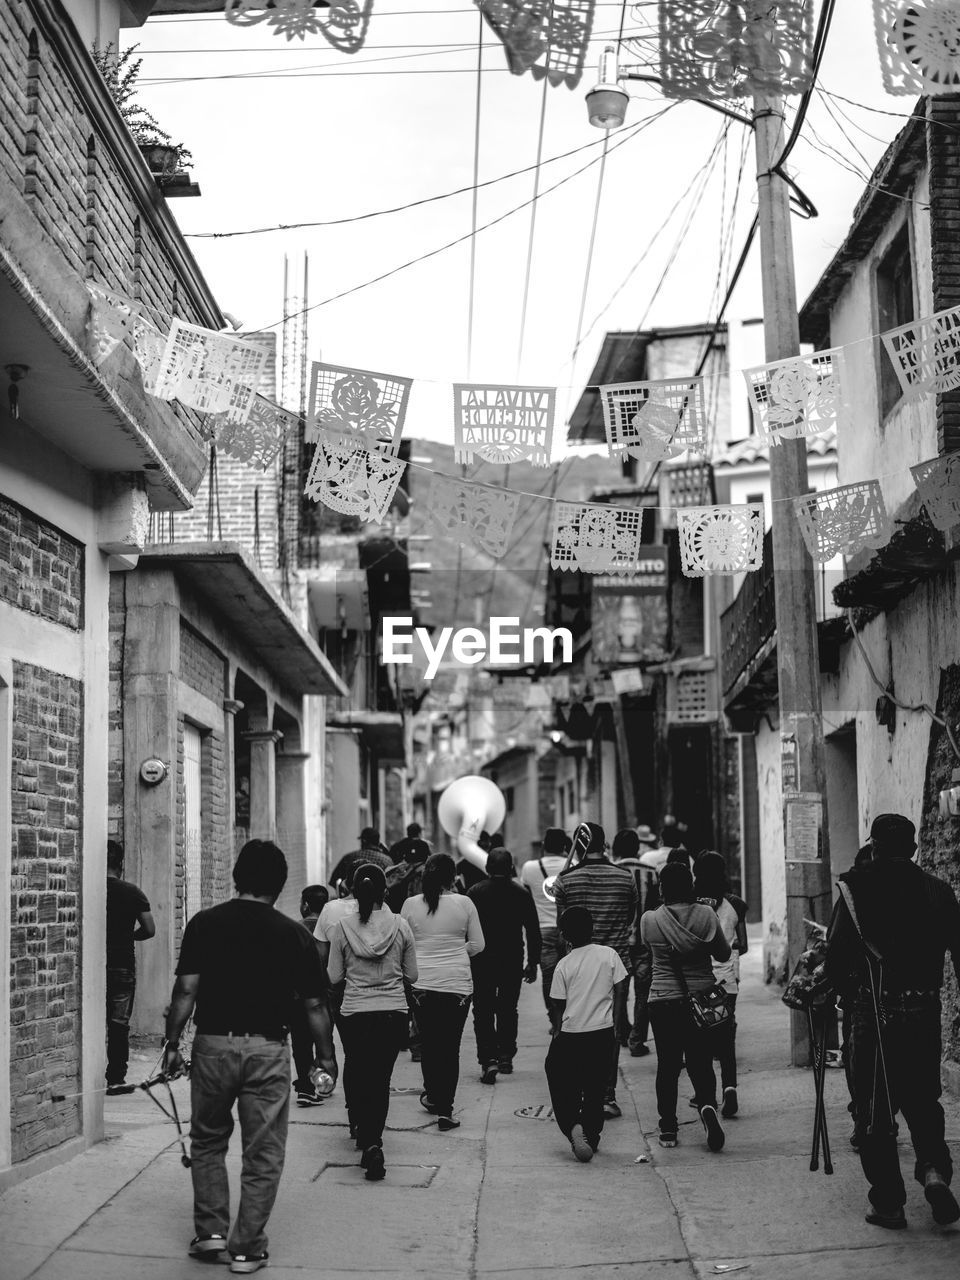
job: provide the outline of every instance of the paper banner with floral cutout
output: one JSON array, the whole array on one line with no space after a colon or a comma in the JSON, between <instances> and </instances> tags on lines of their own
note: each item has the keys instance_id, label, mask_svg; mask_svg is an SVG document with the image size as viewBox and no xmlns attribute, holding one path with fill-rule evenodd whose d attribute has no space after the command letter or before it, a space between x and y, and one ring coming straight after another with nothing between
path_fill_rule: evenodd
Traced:
<instances>
[{"instance_id":1,"label":"paper banner with floral cutout","mask_svg":"<svg viewBox=\"0 0 960 1280\"><path fill-rule=\"evenodd\" d=\"M172 393L160 395L156 389L157 379L167 341L167 337L148 321L140 317L134 322L133 337L133 353L139 367L144 388L160 399L174 399Z\"/></svg>"},{"instance_id":2,"label":"paper banner with floral cutout","mask_svg":"<svg viewBox=\"0 0 960 1280\"><path fill-rule=\"evenodd\" d=\"M535 466L549 466L552 449L556 390L550 387L489 384L454 384L454 437L455 461L466 465L476 456L489 463L510 464L527 457Z\"/></svg>"},{"instance_id":3,"label":"paper banner with floral cutout","mask_svg":"<svg viewBox=\"0 0 960 1280\"><path fill-rule=\"evenodd\" d=\"M875 30L884 87L889 94L951 94L960 90L960 9L955 0L873 0Z\"/></svg>"},{"instance_id":4,"label":"paper banner with floral cutout","mask_svg":"<svg viewBox=\"0 0 960 1280\"><path fill-rule=\"evenodd\" d=\"M627 454L641 461L655 462L668 460L690 450L702 452L705 446L704 378L696 377L603 385L599 388L608 445L613 456Z\"/></svg>"},{"instance_id":5,"label":"paper banner with floral cutout","mask_svg":"<svg viewBox=\"0 0 960 1280\"><path fill-rule=\"evenodd\" d=\"M672 98L724 99L748 97L757 94L798 94L809 88L812 80L812 28L813 6L805 0L659 0L660 65L663 95Z\"/></svg>"},{"instance_id":6,"label":"paper banner with floral cutout","mask_svg":"<svg viewBox=\"0 0 960 1280\"><path fill-rule=\"evenodd\" d=\"M235 423L224 414L206 419L218 449L241 461L266 470L276 459L288 434L297 427L299 416L257 394L249 416L245 423Z\"/></svg>"},{"instance_id":7,"label":"paper banner with floral cutout","mask_svg":"<svg viewBox=\"0 0 960 1280\"><path fill-rule=\"evenodd\" d=\"M884 332L881 337L905 395L912 397L941 393L960 387L960 307L915 320L898 328Z\"/></svg>"},{"instance_id":8,"label":"paper banner with floral cutout","mask_svg":"<svg viewBox=\"0 0 960 1280\"><path fill-rule=\"evenodd\" d=\"M628 573L638 570L643 508L621 509L598 504L573 503L558 501L554 503L554 519L551 541L551 568L590 573Z\"/></svg>"},{"instance_id":9,"label":"paper banner with floral cutout","mask_svg":"<svg viewBox=\"0 0 960 1280\"><path fill-rule=\"evenodd\" d=\"M313 362L305 439L309 442L316 441L321 433L336 433L392 456L398 453L412 380L405 377Z\"/></svg>"},{"instance_id":10,"label":"paper banner with floral cutout","mask_svg":"<svg viewBox=\"0 0 960 1280\"><path fill-rule=\"evenodd\" d=\"M845 422L848 415L845 382L845 357L843 348L833 348L745 369L744 373L750 397L756 435L775 444L784 439L794 439L818 434Z\"/></svg>"},{"instance_id":11,"label":"paper banner with floral cutout","mask_svg":"<svg viewBox=\"0 0 960 1280\"><path fill-rule=\"evenodd\" d=\"M273 30L275 35L283 35L289 43L295 38L302 41L309 35L321 35L332 46L342 52L353 54L363 47L373 7L373 0L330 0L329 6L319 7L317 0L262 0L226 0L224 10L227 21L233 25L247 27L265 21Z\"/></svg>"},{"instance_id":12,"label":"paper banner with floral cutout","mask_svg":"<svg viewBox=\"0 0 960 1280\"><path fill-rule=\"evenodd\" d=\"M590 42L596 0L474 0L488 24L503 44L510 73L520 76L529 69L536 80L546 77L552 87L565 83L571 89L577 86L581 78Z\"/></svg>"},{"instance_id":13,"label":"paper banner with floral cutout","mask_svg":"<svg viewBox=\"0 0 960 1280\"><path fill-rule=\"evenodd\" d=\"M305 488L306 496L343 514L355 516L365 521L382 522L386 516L406 466L404 462L338 434L330 435L320 434Z\"/></svg>"},{"instance_id":14,"label":"paper banner with floral cutout","mask_svg":"<svg viewBox=\"0 0 960 1280\"><path fill-rule=\"evenodd\" d=\"M946 532L960 523L960 453L953 453L927 460L911 467L911 472L930 521L937 529Z\"/></svg>"},{"instance_id":15,"label":"paper banner with floral cutout","mask_svg":"<svg viewBox=\"0 0 960 1280\"><path fill-rule=\"evenodd\" d=\"M850 556L865 548L879 549L888 542L892 531L878 480L869 480L801 496L792 499L804 540L815 563L827 563L839 554Z\"/></svg>"},{"instance_id":16,"label":"paper banner with floral cutout","mask_svg":"<svg viewBox=\"0 0 960 1280\"><path fill-rule=\"evenodd\" d=\"M760 569L763 555L764 511L762 504L734 504L684 508L676 513L680 545L682 571L685 576L695 577L753 572Z\"/></svg>"},{"instance_id":17,"label":"paper banner with floral cutout","mask_svg":"<svg viewBox=\"0 0 960 1280\"><path fill-rule=\"evenodd\" d=\"M442 534L463 546L480 548L496 561L506 553L519 507L520 495L508 490L470 483L434 472L431 478L427 501L428 515Z\"/></svg>"},{"instance_id":18,"label":"paper banner with floral cutout","mask_svg":"<svg viewBox=\"0 0 960 1280\"><path fill-rule=\"evenodd\" d=\"M93 364L99 366L123 343L133 348L135 327L139 316L139 305L130 299L112 292L92 281L87 281L87 288L91 298L87 332L91 343Z\"/></svg>"},{"instance_id":19,"label":"paper banner with floral cutout","mask_svg":"<svg viewBox=\"0 0 960 1280\"><path fill-rule=\"evenodd\" d=\"M216 332L173 318L154 386L147 386L147 390L162 399L175 399L201 412L226 415L231 422L242 424L249 416L268 356L267 347L243 341L229 334Z\"/></svg>"}]
</instances>

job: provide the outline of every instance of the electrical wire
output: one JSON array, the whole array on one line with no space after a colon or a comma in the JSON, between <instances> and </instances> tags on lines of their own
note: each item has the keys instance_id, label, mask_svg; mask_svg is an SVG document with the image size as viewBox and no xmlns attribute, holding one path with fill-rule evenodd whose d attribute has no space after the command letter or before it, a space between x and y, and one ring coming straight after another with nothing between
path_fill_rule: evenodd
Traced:
<instances>
[{"instance_id":1,"label":"electrical wire","mask_svg":"<svg viewBox=\"0 0 960 1280\"><path fill-rule=\"evenodd\" d=\"M475 98L474 144L472 203L471 216L471 232L469 274L469 294L467 344L467 362L468 378L472 378L472 360L475 305L476 253L478 219L479 179L479 164L481 124L482 72L484 29L482 12L478 12L479 24L477 51L477 78Z\"/></svg>"},{"instance_id":2,"label":"electrical wire","mask_svg":"<svg viewBox=\"0 0 960 1280\"><path fill-rule=\"evenodd\" d=\"M403 212L457 196L485 189L531 172L535 166L527 166L479 183L471 184L446 192L412 201L405 204L342 218L308 221L290 224L278 224L261 227L222 232L185 233L187 238L202 239L221 239L283 231L300 230L345 225ZM569 151L549 157L541 163L545 166L602 145L605 139L597 138Z\"/></svg>"},{"instance_id":3,"label":"electrical wire","mask_svg":"<svg viewBox=\"0 0 960 1280\"><path fill-rule=\"evenodd\" d=\"M849 628L866 666L871 679L884 696L899 709L912 712L922 712L928 715L932 721L943 728L956 758L960 761L960 746L949 723L942 717L938 715L928 703L907 704L895 697L891 691L879 679L868 654L859 631L855 625L853 611L849 608L845 610Z\"/></svg>"},{"instance_id":4,"label":"electrical wire","mask_svg":"<svg viewBox=\"0 0 960 1280\"><path fill-rule=\"evenodd\" d=\"M407 261L379 275L309 306L296 314L302 314L319 309L381 282L463 243L472 237L472 232L458 237L436 248ZM637 127L619 140L611 150L624 145L666 113L667 107L638 123ZM541 198L565 185L597 163L597 157L539 194ZM527 200L479 227L478 234L499 224L529 205ZM282 320L258 327L264 330L278 327Z\"/></svg>"}]
</instances>

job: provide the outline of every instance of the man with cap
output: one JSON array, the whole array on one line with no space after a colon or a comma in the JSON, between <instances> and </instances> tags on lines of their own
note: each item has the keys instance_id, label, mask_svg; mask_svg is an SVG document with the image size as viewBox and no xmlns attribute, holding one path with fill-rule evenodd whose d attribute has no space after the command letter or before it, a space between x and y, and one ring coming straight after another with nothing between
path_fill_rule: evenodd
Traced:
<instances>
[{"instance_id":1,"label":"man with cap","mask_svg":"<svg viewBox=\"0 0 960 1280\"><path fill-rule=\"evenodd\" d=\"M846 874L839 884L841 894L830 925L825 967L849 1014L857 1144L863 1170L870 1186L868 1224L895 1230L906 1228L906 1193L898 1159L896 1113L900 1111L908 1125L915 1154L915 1174L938 1224L945 1225L960 1220L960 1207L950 1188L953 1164L945 1139L944 1113L941 1104L941 991L946 950L960 981L960 906L950 884L920 869L912 860L916 849L914 824L901 814L882 814L871 826L872 860Z\"/></svg>"},{"instance_id":2,"label":"man with cap","mask_svg":"<svg viewBox=\"0 0 960 1280\"><path fill-rule=\"evenodd\" d=\"M336 887L345 879L348 866L357 867L364 864L373 864L382 868L385 872L393 867L393 861L381 843L379 830L372 827L366 827L359 833L360 848L344 855L336 865L330 874L329 883Z\"/></svg>"},{"instance_id":3,"label":"man with cap","mask_svg":"<svg viewBox=\"0 0 960 1280\"><path fill-rule=\"evenodd\" d=\"M473 1016L478 1058L483 1084L495 1084L498 1073L511 1075L517 1050L518 1004L522 981L535 982L540 959L541 939L537 911L529 895L516 883L512 853L504 847L495 847L488 855L487 878L472 887L467 894L476 907L485 942L484 952L471 958L473 985ZM526 942L526 966L524 962L524 938Z\"/></svg>"},{"instance_id":4,"label":"man with cap","mask_svg":"<svg viewBox=\"0 0 960 1280\"><path fill-rule=\"evenodd\" d=\"M541 955L540 962L543 998L551 1025L551 1029L555 1031L555 1008L549 996L554 971L566 948L562 944L557 922L557 910L553 897L544 892L546 882L556 877L566 864L566 857L572 844L569 837L561 828L548 828L541 843L541 857L523 863L520 872L520 883L532 895L538 918L541 935Z\"/></svg>"},{"instance_id":5,"label":"man with cap","mask_svg":"<svg viewBox=\"0 0 960 1280\"><path fill-rule=\"evenodd\" d=\"M409 851L414 842L422 843L422 826L414 821L406 826L406 837L390 845L389 855L394 865L409 860Z\"/></svg>"},{"instance_id":6,"label":"man with cap","mask_svg":"<svg viewBox=\"0 0 960 1280\"><path fill-rule=\"evenodd\" d=\"M576 829L573 840L574 864L557 878L555 889L555 899L559 919L568 907L584 907L590 914L593 924L592 940L597 945L609 947L616 951L625 969L629 972L633 924L638 908L638 891L633 871L616 865L606 857L606 840L603 828L593 823L581 823ZM608 1119L618 1118L622 1113L616 1100L616 1085L618 1077L620 1042L625 1025L625 1013L618 1010L615 1041L604 1104L604 1116Z\"/></svg>"}]
</instances>

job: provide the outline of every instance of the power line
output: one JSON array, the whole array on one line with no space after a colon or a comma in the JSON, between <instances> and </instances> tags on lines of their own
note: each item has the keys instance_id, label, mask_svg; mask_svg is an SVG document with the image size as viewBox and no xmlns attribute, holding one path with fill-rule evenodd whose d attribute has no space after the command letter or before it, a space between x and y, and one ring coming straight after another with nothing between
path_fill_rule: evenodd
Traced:
<instances>
[{"instance_id":1,"label":"power line","mask_svg":"<svg viewBox=\"0 0 960 1280\"><path fill-rule=\"evenodd\" d=\"M311 305L310 311L318 309L383 281L464 242L473 236L470 232L387 271L366 281ZM530 205L528 199L478 228L478 234L500 223ZM667 107L647 118L614 146L622 146L662 116L668 108ZM596 158L541 193L541 198L567 184L596 163ZM275 328L281 321L259 327L263 329Z\"/></svg>"},{"instance_id":2,"label":"power line","mask_svg":"<svg viewBox=\"0 0 960 1280\"><path fill-rule=\"evenodd\" d=\"M482 182L461 187L454 190L415 200L402 205L336 219L306 221L292 224L278 224L255 228L223 232L185 233L186 238L219 239L270 233L276 231L289 231L345 225L402 212L493 186L531 172L535 166L528 166ZM541 163L547 165L568 158L601 145L604 139L598 138L571 150L548 158Z\"/></svg>"}]
</instances>

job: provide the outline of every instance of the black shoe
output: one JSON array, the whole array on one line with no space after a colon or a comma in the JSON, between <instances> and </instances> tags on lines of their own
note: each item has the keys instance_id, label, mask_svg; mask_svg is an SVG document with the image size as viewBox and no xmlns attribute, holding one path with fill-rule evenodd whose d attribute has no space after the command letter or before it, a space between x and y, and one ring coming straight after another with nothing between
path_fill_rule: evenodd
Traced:
<instances>
[{"instance_id":1,"label":"black shoe","mask_svg":"<svg viewBox=\"0 0 960 1280\"><path fill-rule=\"evenodd\" d=\"M135 1091L136 1086L121 1082L107 1085L105 1091L106 1096L110 1097L131 1094Z\"/></svg>"},{"instance_id":2,"label":"black shoe","mask_svg":"<svg viewBox=\"0 0 960 1280\"><path fill-rule=\"evenodd\" d=\"M461 1122L448 1115L440 1115L437 1122L438 1128L442 1131L450 1131L460 1127Z\"/></svg>"},{"instance_id":3,"label":"black shoe","mask_svg":"<svg viewBox=\"0 0 960 1280\"><path fill-rule=\"evenodd\" d=\"M495 1062L489 1062L483 1065L481 1076L481 1082L487 1085L491 1085L496 1083L498 1071L498 1064Z\"/></svg>"},{"instance_id":4,"label":"black shoe","mask_svg":"<svg viewBox=\"0 0 960 1280\"><path fill-rule=\"evenodd\" d=\"M629 1046L629 1052L631 1057L644 1057L649 1055L651 1051L646 1044L641 1044L637 1045Z\"/></svg>"},{"instance_id":5,"label":"black shoe","mask_svg":"<svg viewBox=\"0 0 960 1280\"><path fill-rule=\"evenodd\" d=\"M417 1063L421 1062L422 1056L422 1052L419 1047L415 1048L410 1048L410 1062Z\"/></svg>"},{"instance_id":6,"label":"black shoe","mask_svg":"<svg viewBox=\"0 0 960 1280\"><path fill-rule=\"evenodd\" d=\"M660 1146L666 1148L675 1148L678 1144L677 1134L672 1132L660 1132L658 1140Z\"/></svg>"},{"instance_id":7,"label":"black shoe","mask_svg":"<svg viewBox=\"0 0 960 1280\"><path fill-rule=\"evenodd\" d=\"M868 1224L881 1227L890 1230L902 1230L907 1228L907 1221L902 1207L889 1212L883 1212L875 1208L865 1215L865 1220Z\"/></svg>"},{"instance_id":8,"label":"black shoe","mask_svg":"<svg viewBox=\"0 0 960 1280\"><path fill-rule=\"evenodd\" d=\"M931 1169L925 1174L924 1195L931 1208L934 1221L940 1225L949 1225L960 1220L960 1206L944 1179L937 1171Z\"/></svg>"},{"instance_id":9,"label":"black shoe","mask_svg":"<svg viewBox=\"0 0 960 1280\"><path fill-rule=\"evenodd\" d=\"M508 1075L512 1074L514 1069L512 1059L505 1058L499 1060L498 1067L499 1074Z\"/></svg>"},{"instance_id":10,"label":"black shoe","mask_svg":"<svg viewBox=\"0 0 960 1280\"><path fill-rule=\"evenodd\" d=\"M723 1098L721 1110L721 1115L725 1118L731 1118L737 1115L739 1110L737 1087L729 1086L723 1089Z\"/></svg>"},{"instance_id":11,"label":"black shoe","mask_svg":"<svg viewBox=\"0 0 960 1280\"><path fill-rule=\"evenodd\" d=\"M426 1091L422 1091L419 1097L420 1104L426 1112L432 1115L437 1114L437 1106L431 1102L427 1095Z\"/></svg>"},{"instance_id":12,"label":"black shoe","mask_svg":"<svg viewBox=\"0 0 960 1280\"><path fill-rule=\"evenodd\" d=\"M570 1138L570 1144L573 1153L578 1162L586 1163L592 1160L595 1149L592 1144L588 1141L581 1125L577 1124L572 1127Z\"/></svg>"},{"instance_id":13,"label":"black shoe","mask_svg":"<svg viewBox=\"0 0 960 1280\"><path fill-rule=\"evenodd\" d=\"M385 1176L385 1162L382 1147L378 1144L369 1147L364 1150L360 1162L365 1171L365 1178L369 1181L382 1180Z\"/></svg>"},{"instance_id":14,"label":"black shoe","mask_svg":"<svg viewBox=\"0 0 960 1280\"><path fill-rule=\"evenodd\" d=\"M706 1105L700 1109L700 1117L706 1132L708 1149L713 1152L719 1152L723 1148L725 1141L725 1135L717 1114L716 1106Z\"/></svg>"},{"instance_id":15,"label":"black shoe","mask_svg":"<svg viewBox=\"0 0 960 1280\"><path fill-rule=\"evenodd\" d=\"M189 1256L202 1261L218 1263L227 1260L227 1241L225 1235L215 1233L208 1236L197 1236L190 1243L188 1251Z\"/></svg>"},{"instance_id":16,"label":"black shoe","mask_svg":"<svg viewBox=\"0 0 960 1280\"><path fill-rule=\"evenodd\" d=\"M603 1114L606 1119L614 1119L622 1117L622 1112L615 1098L609 1098L604 1100L603 1107Z\"/></svg>"},{"instance_id":17,"label":"black shoe","mask_svg":"<svg viewBox=\"0 0 960 1280\"><path fill-rule=\"evenodd\" d=\"M246 1254L238 1254L230 1255L230 1272L237 1274L245 1274L252 1273L267 1266L269 1255L265 1250L263 1253L254 1255Z\"/></svg>"},{"instance_id":18,"label":"black shoe","mask_svg":"<svg viewBox=\"0 0 960 1280\"><path fill-rule=\"evenodd\" d=\"M323 1105L327 1099L320 1096L313 1090L303 1090L296 1093L296 1104L300 1107L314 1107Z\"/></svg>"}]
</instances>

